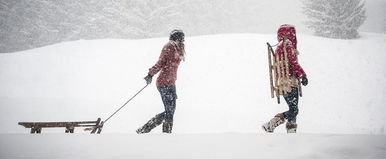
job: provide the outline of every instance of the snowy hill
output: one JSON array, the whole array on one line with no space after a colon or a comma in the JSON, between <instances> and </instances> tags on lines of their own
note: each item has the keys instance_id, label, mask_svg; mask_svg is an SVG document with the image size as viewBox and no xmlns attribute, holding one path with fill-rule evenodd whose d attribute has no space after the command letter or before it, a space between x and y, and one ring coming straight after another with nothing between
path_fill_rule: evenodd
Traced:
<instances>
[{"instance_id":1,"label":"snowy hill","mask_svg":"<svg viewBox=\"0 0 386 159\"><path fill-rule=\"evenodd\" d=\"M98 117L105 119L146 84L143 79L149 69L157 60L162 46L167 42L165 38L142 40L100 40L67 42L22 52L0 55L0 81L1 85L0 98L0 133L27 133L26 129L16 124L20 121L63 121L94 120ZM258 126L277 113L287 109L286 103L277 104L275 99L270 99L266 47L265 42L276 43L274 35L239 34L191 37L186 37L187 60L181 64L177 82L177 92L179 97L175 117L175 133L199 133L242 132L263 133ZM300 99L298 121L300 133L337 133L384 134L386 116L382 113L386 111L384 104L386 99L386 54L386 35L365 33L362 38L357 40L342 40L328 39L305 35L299 35L299 60L309 77L309 86L304 87L304 96ZM104 133L114 132L134 133L134 130L163 108L158 92L153 83L115 116L104 127ZM284 128L278 131L284 133Z\"/></svg>"},{"instance_id":2,"label":"snowy hill","mask_svg":"<svg viewBox=\"0 0 386 159\"><path fill-rule=\"evenodd\" d=\"M67 42L26 51L8 54L0 54L0 134L0 158L68 158L68 155L75 155L80 158L240 158L308 158L312 157L325 158L380 158L385 155L385 130L386 66L386 35L366 33L362 33L362 38L354 40L329 39L300 34L298 47L300 52L299 61L309 76L309 85L303 88L303 95L300 99L298 121L299 127L298 134L286 135L283 125L276 130L277 134L265 134L259 126L279 112L285 111L288 107L283 103L278 105L275 99L270 99L267 61L266 42L276 43L275 35L243 34L229 34L209 36L186 37L187 60L181 64L178 72L177 89L178 96L173 135L158 134L162 131L158 127L148 135L135 135L135 130L155 114L162 111L163 107L154 82L110 120L106 124L100 136L91 136L79 128L75 130L77 134L65 135L62 129L43 129L43 135L33 136L29 135L29 130L16 124L21 121L71 121L94 120L100 116L104 120L146 84L143 78L149 69L156 61L163 45L167 42L167 38L140 40L100 40ZM165 151L162 142L173 149L173 153Z\"/></svg>"}]
</instances>

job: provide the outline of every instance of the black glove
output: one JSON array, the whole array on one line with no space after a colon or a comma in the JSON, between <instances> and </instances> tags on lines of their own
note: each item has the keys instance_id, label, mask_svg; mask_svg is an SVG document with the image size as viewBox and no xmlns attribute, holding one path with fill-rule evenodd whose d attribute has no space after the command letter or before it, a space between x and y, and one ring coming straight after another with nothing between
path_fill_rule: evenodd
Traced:
<instances>
[{"instance_id":1,"label":"black glove","mask_svg":"<svg viewBox=\"0 0 386 159\"><path fill-rule=\"evenodd\" d=\"M302 85L306 86L308 83L308 79L305 77L304 76L301 80Z\"/></svg>"},{"instance_id":2,"label":"black glove","mask_svg":"<svg viewBox=\"0 0 386 159\"><path fill-rule=\"evenodd\" d=\"M147 84L150 84L152 81L152 75L148 74L144 79L145 79Z\"/></svg>"}]
</instances>

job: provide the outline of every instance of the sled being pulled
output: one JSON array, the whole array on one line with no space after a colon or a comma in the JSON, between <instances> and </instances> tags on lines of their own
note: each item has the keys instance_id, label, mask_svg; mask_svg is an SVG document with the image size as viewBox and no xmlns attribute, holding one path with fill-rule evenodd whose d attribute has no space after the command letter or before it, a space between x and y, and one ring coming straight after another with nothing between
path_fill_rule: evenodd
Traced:
<instances>
[{"instance_id":1,"label":"sled being pulled","mask_svg":"<svg viewBox=\"0 0 386 159\"><path fill-rule=\"evenodd\" d=\"M41 133L43 127L44 128L50 128L61 127L65 127L65 133L74 133L75 126L76 127L85 127L84 131L91 131L91 134L97 133L100 134L102 130L103 124L104 122L99 118L95 121L87 121L67 122L19 122L18 124L25 127L26 128L31 128L30 134L39 133Z\"/></svg>"}]
</instances>

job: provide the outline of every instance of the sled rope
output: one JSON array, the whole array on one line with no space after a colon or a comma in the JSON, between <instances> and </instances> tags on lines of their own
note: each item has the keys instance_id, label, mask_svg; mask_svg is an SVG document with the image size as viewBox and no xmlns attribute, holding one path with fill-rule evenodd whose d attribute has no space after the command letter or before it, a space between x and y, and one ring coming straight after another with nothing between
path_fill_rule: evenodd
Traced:
<instances>
[{"instance_id":1,"label":"sled rope","mask_svg":"<svg viewBox=\"0 0 386 159\"><path fill-rule=\"evenodd\" d=\"M139 90L136 94L127 101L118 109L104 121L103 120L103 125L105 123L119 111L127 104L135 97L141 92L143 91L141 90L143 90L150 84L146 84L143 88Z\"/></svg>"}]
</instances>

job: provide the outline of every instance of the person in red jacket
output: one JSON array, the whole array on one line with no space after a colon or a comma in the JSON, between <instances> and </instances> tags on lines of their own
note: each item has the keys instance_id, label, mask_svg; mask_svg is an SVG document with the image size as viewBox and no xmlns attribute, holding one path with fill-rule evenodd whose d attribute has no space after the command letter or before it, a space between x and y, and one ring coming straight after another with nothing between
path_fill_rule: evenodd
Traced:
<instances>
[{"instance_id":1,"label":"person in red jacket","mask_svg":"<svg viewBox=\"0 0 386 159\"><path fill-rule=\"evenodd\" d=\"M163 133L171 133L173 125L173 118L176 106L176 101L177 97L175 84L177 79L177 70L181 60L185 61L184 38L185 36L182 30L173 30L170 34L169 41L163 48L160 56L158 62L154 66L149 69L148 75L144 78L149 85L152 81L152 77L159 72L160 72L156 82L156 85L159 92L164 105L165 111L158 114L152 118L144 125L136 131L138 134L151 132L150 131L154 128L163 123Z\"/></svg>"},{"instance_id":2,"label":"person in red jacket","mask_svg":"<svg viewBox=\"0 0 386 159\"><path fill-rule=\"evenodd\" d=\"M275 57L280 57L280 55L284 54L284 44L286 49L288 59L289 71L289 79L290 87L284 90L284 94L283 96L287 104L288 104L289 110L282 113L277 114L273 119L266 123L262 126L265 131L272 133L276 127L282 124L287 120L286 128L288 133L295 133L297 128L296 119L298 112L298 100L299 96L298 91L299 91L298 87L299 87L298 79L301 79L301 84L305 86L309 83L305 72L299 64L297 60L298 51L297 50L297 43L295 27L291 25L285 24L279 27L277 34L277 38L279 43L275 51Z\"/></svg>"}]
</instances>

